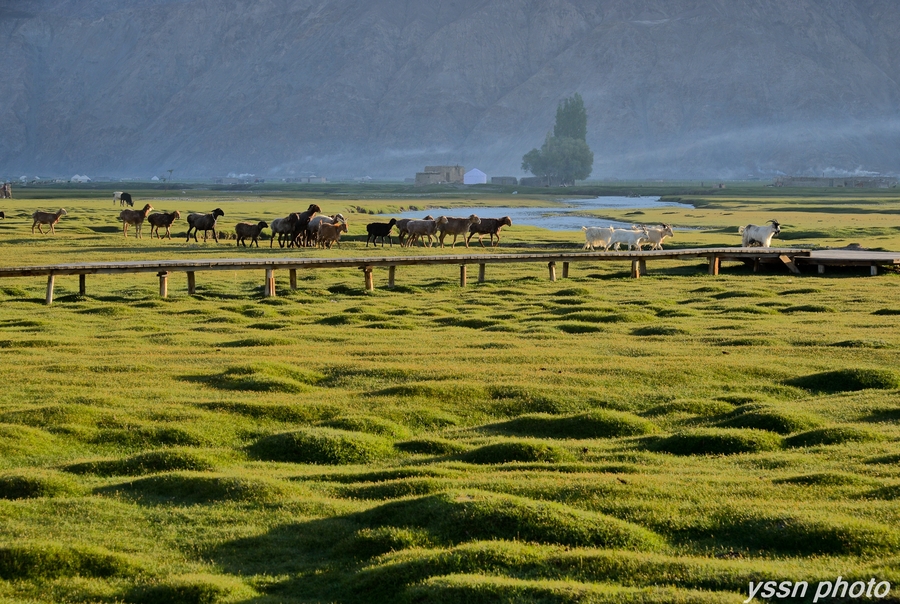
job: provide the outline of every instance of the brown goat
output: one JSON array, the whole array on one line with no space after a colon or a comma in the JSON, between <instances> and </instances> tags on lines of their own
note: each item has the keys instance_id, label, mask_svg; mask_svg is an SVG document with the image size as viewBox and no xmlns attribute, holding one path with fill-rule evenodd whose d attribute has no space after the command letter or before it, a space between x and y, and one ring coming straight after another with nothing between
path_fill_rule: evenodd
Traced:
<instances>
[{"instance_id":1,"label":"brown goat","mask_svg":"<svg viewBox=\"0 0 900 604\"><path fill-rule=\"evenodd\" d=\"M158 238L161 238L158 232L160 227L165 227L167 237L171 240L170 228L176 219L180 219L180 212L176 210L170 213L158 213L152 214L147 217L147 221L151 224L151 239L155 231Z\"/></svg>"},{"instance_id":2,"label":"brown goat","mask_svg":"<svg viewBox=\"0 0 900 604\"><path fill-rule=\"evenodd\" d=\"M141 232L143 223L153 209L149 203L144 206L143 210L121 210L119 217L123 224L123 229L124 235L127 239L127 229L129 224L134 225L135 234L140 238L142 238Z\"/></svg>"},{"instance_id":3,"label":"brown goat","mask_svg":"<svg viewBox=\"0 0 900 604\"><path fill-rule=\"evenodd\" d=\"M45 234L40 226L46 224L50 226L50 233L55 234L54 226L60 219L64 215L68 215L65 209L61 208L55 213L39 211L35 211L32 215L34 221L31 229L33 235L35 226L37 226L40 233Z\"/></svg>"}]
</instances>

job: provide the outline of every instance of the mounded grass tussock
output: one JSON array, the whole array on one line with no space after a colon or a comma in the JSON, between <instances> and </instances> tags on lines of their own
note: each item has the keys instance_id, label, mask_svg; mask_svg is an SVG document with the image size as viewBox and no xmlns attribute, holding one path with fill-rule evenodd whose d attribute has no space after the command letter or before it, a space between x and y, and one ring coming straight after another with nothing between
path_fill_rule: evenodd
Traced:
<instances>
[{"instance_id":1,"label":"mounded grass tussock","mask_svg":"<svg viewBox=\"0 0 900 604\"><path fill-rule=\"evenodd\" d=\"M432 545L430 534L426 531L414 529L387 526L383 527L361 529L352 535L336 544L334 550L336 554L348 555L358 559L368 559L388 553L413 548L423 548Z\"/></svg>"},{"instance_id":2,"label":"mounded grass tussock","mask_svg":"<svg viewBox=\"0 0 900 604\"><path fill-rule=\"evenodd\" d=\"M482 446L456 456L458 460L475 464L499 464L517 462L562 462L574 460L572 453L563 448L539 441L508 441L499 443Z\"/></svg>"},{"instance_id":3,"label":"mounded grass tussock","mask_svg":"<svg viewBox=\"0 0 900 604\"><path fill-rule=\"evenodd\" d=\"M476 575L448 575L430 578L407 589L405 601L426 604L490 604L498 602L536 602L552 604L723 604L734 602L734 594L688 590L666 587L628 587L567 581L541 580L530 580L507 577Z\"/></svg>"},{"instance_id":4,"label":"mounded grass tussock","mask_svg":"<svg viewBox=\"0 0 900 604\"><path fill-rule=\"evenodd\" d=\"M448 543L458 543L475 539L505 539L578 546L609 547L642 550L656 550L664 546L662 538L651 531L635 524L601 514L579 510L559 503L533 500L517 496L476 491L450 491L415 499L392 502L355 515L357 520L372 526L391 526L425 529L438 540Z\"/></svg>"},{"instance_id":5,"label":"mounded grass tussock","mask_svg":"<svg viewBox=\"0 0 900 604\"><path fill-rule=\"evenodd\" d=\"M884 340L878 339L853 339L851 340L842 340L828 345L832 347L845 348L876 349L880 349L893 348L893 346Z\"/></svg>"},{"instance_id":6,"label":"mounded grass tussock","mask_svg":"<svg viewBox=\"0 0 900 604\"><path fill-rule=\"evenodd\" d=\"M871 314L878 316L895 316L900 315L900 309L888 308L884 308L875 311Z\"/></svg>"},{"instance_id":7,"label":"mounded grass tussock","mask_svg":"<svg viewBox=\"0 0 900 604\"><path fill-rule=\"evenodd\" d=\"M238 579L233 577L221 575L181 575L183 576L166 577L155 581L143 583L129 590L123 597L126 602L137 604L217 604L221 602L247 601L258 594Z\"/></svg>"},{"instance_id":8,"label":"mounded grass tussock","mask_svg":"<svg viewBox=\"0 0 900 604\"><path fill-rule=\"evenodd\" d=\"M98 460L71 464L62 468L66 471L77 474L90 474L102 476L114 476L118 475L137 476L162 472L179 471L209 471L214 469L214 464L206 457L194 451L181 449L164 449L156 451L151 451L122 459Z\"/></svg>"},{"instance_id":9,"label":"mounded grass tussock","mask_svg":"<svg viewBox=\"0 0 900 604\"><path fill-rule=\"evenodd\" d=\"M751 403L740 406L720 420L715 422L714 426L726 428L747 428L767 431L785 435L819 426L822 422L811 415L798 412L790 412L775 408L765 404Z\"/></svg>"},{"instance_id":10,"label":"mounded grass tussock","mask_svg":"<svg viewBox=\"0 0 900 604\"><path fill-rule=\"evenodd\" d=\"M836 472L821 472L817 473L781 478L772 481L776 484L790 484L806 486L845 486L865 484L868 482L859 476L851 474Z\"/></svg>"},{"instance_id":11,"label":"mounded grass tussock","mask_svg":"<svg viewBox=\"0 0 900 604\"><path fill-rule=\"evenodd\" d=\"M886 439L882 434L853 426L833 426L809 430L789 437L784 440L784 445L789 448L795 448L825 445L835 445L854 442L854 443L879 441Z\"/></svg>"},{"instance_id":12,"label":"mounded grass tussock","mask_svg":"<svg viewBox=\"0 0 900 604\"><path fill-rule=\"evenodd\" d=\"M653 407L644 412L643 414L651 417L679 413L684 413L702 416L710 416L726 413L734 409L734 405L725 401L713 400L683 399L667 402Z\"/></svg>"},{"instance_id":13,"label":"mounded grass tussock","mask_svg":"<svg viewBox=\"0 0 900 604\"><path fill-rule=\"evenodd\" d=\"M369 396L428 399L445 404L458 404L467 407L474 401L485 400L488 394L482 385L459 382L430 382L426 383L420 382L389 387L369 392Z\"/></svg>"},{"instance_id":14,"label":"mounded grass tussock","mask_svg":"<svg viewBox=\"0 0 900 604\"><path fill-rule=\"evenodd\" d=\"M0 475L0 499L6 499L11 500L44 497L60 497L81 495L85 491L72 478L54 471L46 470L29 469L27 472L23 471L12 472Z\"/></svg>"},{"instance_id":15,"label":"mounded grass tussock","mask_svg":"<svg viewBox=\"0 0 900 604\"><path fill-rule=\"evenodd\" d=\"M557 329L566 333L571 334L598 333L604 331L604 328L592 324L580 322L566 322L564 323L560 323L556 325Z\"/></svg>"},{"instance_id":16,"label":"mounded grass tussock","mask_svg":"<svg viewBox=\"0 0 900 604\"><path fill-rule=\"evenodd\" d=\"M0 414L0 421L7 423L20 424L36 427L49 427L67 424L94 425L99 415L96 410L86 405L48 405L15 411L10 411Z\"/></svg>"},{"instance_id":17,"label":"mounded grass tussock","mask_svg":"<svg viewBox=\"0 0 900 604\"><path fill-rule=\"evenodd\" d=\"M361 432L383 436L395 439L409 438L409 430L406 428L390 420L373 416L346 416L323 421L324 426L343 430Z\"/></svg>"},{"instance_id":18,"label":"mounded grass tussock","mask_svg":"<svg viewBox=\"0 0 900 604\"><path fill-rule=\"evenodd\" d=\"M275 502L283 499L287 491L281 484L271 480L233 476L211 476L207 474L191 473L170 473L156 475L98 488L96 492L103 495L114 495L123 494L143 502L180 505L203 504L230 501L249 501L262 503Z\"/></svg>"},{"instance_id":19,"label":"mounded grass tussock","mask_svg":"<svg viewBox=\"0 0 900 604\"><path fill-rule=\"evenodd\" d=\"M250 454L260 460L286 462L336 465L347 464L363 464L391 457L394 453L391 440L376 435L326 428L308 428L295 431L276 434L262 438L247 448Z\"/></svg>"},{"instance_id":20,"label":"mounded grass tussock","mask_svg":"<svg viewBox=\"0 0 900 604\"><path fill-rule=\"evenodd\" d=\"M444 490L447 486L444 481L432 478L416 478L377 482L378 483L358 486L350 486L340 489L340 493L344 497L367 500L380 500L395 499L405 497L426 495Z\"/></svg>"},{"instance_id":21,"label":"mounded grass tussock","mask_svg":"<svg viewBox=\"0 0 900 604\"><path fill-rule=\"evenodd\" d=\"M900 387L900 379L896 373L890 370L878 369L842 369L797 377L786 381L787 384L817 393L832 393L856 391L867 389L894 389Z\"/></svg>"},{"instance_id":22,"label":"mounded grass tussock","mask_svg":"<svg viewBox=\"0 0 900 604\"><path fill-rule=\"evenodd\" d=\"M797 305L788 307L781 309L782 313L790 314L795 313L833 313L837 311L830 306L817 304L807 304L805 305Z\"/></svg>"},{"instance_id":23,"label":"mounded grass tussock","mask_svg":"<svg viewBox=\"0 0 900 604\"><path fill-rule=\"evenodd\" d=\"M289 346L296 342L288 338L269 336L257 336L221 343L219 346L235 348L259 347L280 346Z\"/></svg>"},{"instance_id":24,"label":"mounded grass tussock","mask_svg":"<svg viewBox=\"0 0 900 604\"><path fill-rule=\"evenodd\" d=\"M779 449L782 444L782 438L775 434L763 430L709 428L688 431L649 441L648 449L678 455L724 455L744 453L752 453Z\"/></svg>"},{"instance_id":25,"label":"mounded grass tussock","mask_svg":"<svg viewBox=\"0 0 900 604\"><path fill-rule=\"evenodd\" d=\"M228 368L220 374L203 379L208 384L218 389L257 392L269 392L300 393L314 391L314 387L326 378L320 373L300 369L289 365L274 363L253 363L253 364L233 366Z\"/></svg>"},{"instance_id":26,"label":"mounded grass tussock","mask_svg":"<svg viewBox=\"0 0 900 604\"><path fill-rule=\"evenodd\" d=\"M830 514L826 516L807 516L790 513L774 513L733 508L712 518L713 528L708 529L725 542L731 542L742 548L795 555L856 555L865 553L888 552L896 551L900 544L900 535L890 527L871 521L838 514Z\"/></svg>"},{"instance_id":27,"label":"mounded grass tussock","mask_svg":"<svg viewBox=\"0 0 900 604\"><path fill-rule=\"evenodd\" d=\"M0 579L12 581L26 579L68 577L76 576L105 578L117 576L127 576L135 573L135 567L125 558L101 548L90 546L69 546L48 542L18 542L10 545L0 545Z\"/></svg>"},{"instance_id":28,"label":"mounded grass tussock","mask_svg":"<svg viewBox=\"0 0 900 604\"><path fill-rule=\"evenodd\" d=\"M327 405L290 404L272 403L236 402L217 401L210 403L202 403L198 405L204 408L217 411L225 411L253 418L295 423L311 423L328 419L340 413L337 408Z\"/></svg>"},{"instance_id":29,"label":"mounded grass tussock","mask_svg":"<svg viewBox=\"0 0 900 604\"><path fill-rule=\"evenodd\" d=\"M642 327L632 330L631 334L637 336L667 336L686 335L690 332L684 329L672 326L657 325Z\"/></svg>"},{"instance_id":30,"label":"mounded grass tussock","mask_svg":"<svg viewBox=\"0 0 900 604\"><path fill-rule=\"evenodd\" d=\"M546 414L538 414L522 416L508 421L483 426L482 430L494 433L541 438L574 439L614 438L619 437L636 436L655 433L660 429L652 422L630 413L610 410L595 410L586 413L562 417Z\"/></svg>"},{"instance_id":31,"label":"mounded grass tussock","mask_svg":"<svg viewBox=\"0 0 900 604\"><path fill-rule=\"evenodd\" d=\"M201 436L179 427L160 425L148 425L129 428L118 428L102 429L91 436L89 440L92 444L100 444L146 448L169 446L199 446L205 444L205 439Z\"/></svg>"},{"instance_id":32,"label":"mounded grass tussock","mask_svg":"<svg viewBox=\"0 0 900 604\"><path fill-rule=\"evenodd\" d=\"M20 456L36 456L49 454L56 451L56 440L54 436L40 429L16 425L0 424L0 455L7 457Z\"/></svg>"},{"instance_id":33,"label":"mounded grass tussock","mask_svg":"<svg viewBox=\"0 0 900 604\"><path fill-rule=\"evenodd\" d=\"M395 447L399 450L408 453L430 455L447 455L460 453L468 449L466 446L460 443L444 439L434 438L421 438L395 443Z\"/></svg>"},{"instance_id":34,"label":"mounded grass tussock","mask_svg":"<svg viewBox=\"0 0 900 604\"><path fill-rule=\"evenodd\" d=\"M900 500L900 485L891 485L877 488L865 493L864 497L868 499L874 499L894 501Z\"/></svg>"}]
</instances>

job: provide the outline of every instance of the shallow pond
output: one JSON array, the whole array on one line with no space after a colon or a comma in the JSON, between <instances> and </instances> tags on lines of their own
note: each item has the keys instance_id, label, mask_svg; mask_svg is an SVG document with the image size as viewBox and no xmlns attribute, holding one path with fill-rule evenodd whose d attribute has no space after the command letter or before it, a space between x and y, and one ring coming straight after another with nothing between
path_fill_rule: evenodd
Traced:
<instances>
[{"instance_id":1,"label":"shallow pond","mask_svg":"<svg viewBox=\"0 0 900 604\"><path fill-rule=\"evenodd\" d=\"M599 197L591 199L573 199L563 200L564 206L546 207L463 207L445 211L437 208L401 213L397 217L419 219L429 214L436 217L440 215L465 216L475 214L481 217L497 217L510 216L513 225L526 225L561 231L569 231L580 230L582 226L607 226L630 227L631 223L620 222L584 215L586 211L609 209L640 209L664 207L692 207L685 204L659 201L659 197ZM640 222L640 216L636 216L634 222Z\"/></svg>"}]
</instances>

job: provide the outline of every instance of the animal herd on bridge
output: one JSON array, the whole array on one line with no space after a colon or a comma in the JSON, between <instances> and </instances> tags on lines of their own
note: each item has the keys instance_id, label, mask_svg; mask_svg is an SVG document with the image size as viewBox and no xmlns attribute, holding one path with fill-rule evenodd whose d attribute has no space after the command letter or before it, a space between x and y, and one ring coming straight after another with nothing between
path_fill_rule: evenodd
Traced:
<instances>
[{"instance_id":1,"label":"animal herd on bridge","mask_svg":"<svg viewBox=\"0 0 900 604\"><path fill-rule=\"evenodd\" d=\"M391 219L387 222L371 222L366 225L366 248L371 243L377 247L378 240L393 247L393 232L396 228L398 244L402 247L431 246L438 244L443 250L446 237L452 235L451 249L460 239L468 249L471 238L477 236L479 244L484 247L483 237L488 235L490 247L500 246L500 233L504 226L512 226L511 217L481 218L473 214L467 217L427 216L422 219ZM270 248L277 242L280 248L322 247L330 250L350 228L343 214L323 215L320 206L313 203L307 209L272 221L242 222L235 225L233 237L237 245L247 247L247 239L258 247L265 229L271 229ZM663 241L675 235L670 223L657 226L633 225L629 228L584 226L584 251L620 251L624 245L629 250L642 251L647 244L650 250L663 250ZM149 222L151 226L150 236L162 239L158 229L165 228L165 237L171 240L171 227L181 216L180 211L149 213L155 209L148 202L141 210L123 209L118 216L123 226L123 235L127 238L129 225L138 238L142 238L143 222ZM211 232L215 242L228 235L218 230L218 219L225 215L223 209L217 208L208 213L190 213L187 217L186 243L190 241L192 233L195 242L199 242L198 233L202 230L204 243ZM781 233L781 224L773 219L761 226L751 224L739 227L738 232L742 237L742 247L771 247L772 239ZM68 212L61 207L57 212L37 211L33 213L32 234L36 226L40 234L45 234L42 227L48 225L50 234L55 234L55 226ZM128 192L118 191L113 193L113 202L121 207L134 207L134 200ZM0 195L11 196L9 184L0 185ZM0 220L6 217L0 210Z\"/></svg>"}]
</instances>

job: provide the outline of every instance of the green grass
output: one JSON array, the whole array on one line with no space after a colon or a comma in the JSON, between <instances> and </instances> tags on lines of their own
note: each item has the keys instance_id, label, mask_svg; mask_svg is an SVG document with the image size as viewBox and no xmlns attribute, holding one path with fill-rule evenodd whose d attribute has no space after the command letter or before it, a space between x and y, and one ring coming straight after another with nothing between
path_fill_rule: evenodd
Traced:
<instances>
[{"instance_id":1,"label":"green grass","mask_svg":"<svg viewBox=\"0 0 900 604\"><path fill-rule=\"evenodd\" d=\"M375 270L375 291L366 293L357 269L299 271L297 290L290 290L286 271L276 271L277 298L263 299L262 274L198 271L195 297L177 275L170 277L169 299L159 299L157 275L89 275L83 297L73 276L58 275L55 305L44 306L45 279L23 278L0 282L0 540L0 602L273 602L733 602L746 600L750 580L900 580L895 554L900 548L900 415L897 352L900 348L899 274L849 270L797 276L766 265L757 273L727 262L718 277L708 276L705 265L651 260L646 277L629 279L626 263L572 264L569 279L551 283L539 264L489 265L485 282L459 288L456 266L398 266L396 289L386 288L386 271ZM105 191L54 189L6 204L0 227L0 261L4 265L142 259L253 257L260 258L442 253L436 250L363 247L368 211L390 215L400 208L475 205L559 203L534 192L335 188L208 190L173 196L160 189L135 190L161 209L187 211L223 207L227 224L279 217L313 202L349 217L350 233L331 251L234 248L234 242L197 244L176 238L186 225L176 222L172 241L123 239ZM737 244L736 225L776 218L793 231L793 244L900 247L900 233L883 225L900 211L900 199L889 192L782 191L742 185L712 193L694 184L668 187L696 207L647 208L641 219L697 228L676 233L677 246ZM496 253L578 250L583 236L513 225ZM39 206L68 208L56 236L32 237L22 218Z\"/></svg>"}]
</instances>

